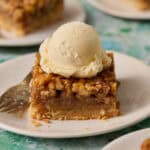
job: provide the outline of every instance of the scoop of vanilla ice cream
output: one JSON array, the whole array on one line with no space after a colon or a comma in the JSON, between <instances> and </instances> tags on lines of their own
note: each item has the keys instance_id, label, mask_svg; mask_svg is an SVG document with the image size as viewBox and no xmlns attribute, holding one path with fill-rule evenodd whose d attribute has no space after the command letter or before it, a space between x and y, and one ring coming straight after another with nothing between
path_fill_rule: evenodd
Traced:
<instances>
[{"instance_id":1,"label":"scoop of vanilla ice cream","mask_svg":"<svg viewBox=\"0 0 150 150\"><path fill-rule=\"evenodd\" d=\"M99 37L97 33L93 27L84 23L80 22L72 22L63 25L57 29L51 37L47 39L42 43L40 47L40 51L41 59L40 64L43 70L47 73L53 73L61 75L65 77L70 77L70 76L82 78L86 77L87 78L95 76L98 72L100 72L106 67L110 66L111 62L111 60L102 49L100 44Z\"/></svg>"}]
</instances>

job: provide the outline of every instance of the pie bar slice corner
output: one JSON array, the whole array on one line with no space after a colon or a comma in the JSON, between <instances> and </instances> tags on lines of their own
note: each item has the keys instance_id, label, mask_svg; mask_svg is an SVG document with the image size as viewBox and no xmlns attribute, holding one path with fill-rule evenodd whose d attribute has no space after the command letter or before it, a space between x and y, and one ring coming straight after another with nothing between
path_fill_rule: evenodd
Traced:
<instances>
[{"instance_id":1,"label":"pie bar slice corner","mask_svg":"<svg viewBox=\"0 0 150 150\"><path fill-rule=\"evenodd\" d=\"M64 10L64 1L62 0L21 0L23 1L17 0L0 0L0 28L5 31L8 32L10 32L17 36L22 36L26 34L49 25L63 18Z\"/></svg>"},{"instance_id":2,"label":"pie bar slice corner","mask_svg":"<svg viewBox=\"0 0 150 150\"><path fill-rule=\"evenodd\" d=\"M150 9L150 0L124 0L124 2L134 10L144 11Z\"/></svg>"},{"instance_id":3,"label":"pie bar slice corner","mask_svg":"<svg viewBox=\"0 0 150 150\"><path fill-rule=\"evenodd\" d=\"M141 150L150 150L150 138L148 139L147 139L143 142L141 146Z\"/></svg>"},{"instance_id":4,"label":"pie bar slice corner","mask_svg":"<svg viewBox=\"0 0 150 150\"><path fill-rule=\"evenodd\" d=\"M119 103L116 97L117 87L117 83L115 76L114 63L107 69L103 71L96 76L91 78L77 78L69 77L71 78L66 78L62 76L54 74L48 74L43 71L40 66L40 55L41 54L37 53L36 62L33 69L33 78L31 84L31 94L30 101L31 103L29 111L30 114L33 119L42 120L50 119L51 120L76 120L99 119L105 119L113 117L120 115ZM108 55L113 58L113 54L109 53Z\"/></svg>"}]
</instances>

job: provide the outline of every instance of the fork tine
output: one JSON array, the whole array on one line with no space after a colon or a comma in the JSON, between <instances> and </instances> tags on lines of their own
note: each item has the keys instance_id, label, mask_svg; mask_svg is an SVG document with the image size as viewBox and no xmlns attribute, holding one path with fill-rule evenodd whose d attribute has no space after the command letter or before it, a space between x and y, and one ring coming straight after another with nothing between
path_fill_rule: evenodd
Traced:
<instances>
[{"instance_id":1,"label":"fork tine","mask_svg":"<svg viewBox=\"0 0 150 150\"><path fill-rule=\"evenodd\" d=\"M25 109L29 104L26 102L23 103L21 102L22 103L14 102L7 105L3 105L1 108L0 106L0 112L16 112L14 111L18 112L17 111Z\"/></svg>"},{"instance_id":2,"label":"fork tine","mask_svg":"<svg viewBox=\"0 0 150 150\"><path fill-rule=\"evenodd\" d=\"M4 101L0 103L0 112L4 112L4 111L8 112L8 110L12 111L10 110L15 109L17 110L25 107L28 105L28 101L23 101L17 102L19 101L13 101L15 100L11 99L7 101L4 100Z\"/></svg>"},{"instance_id":3,"label":"fork tine","mask_svg":"<svg viewBox=\"0 0 150 150\"><path fill-rule=\"evenodd\" d=\"M4 107L3 106L0 110L0 112L6 112L11 109L13 109L9 106L11 105ZM13 106L13 108L14 108L14 107Z\"/></svg>"},{"instance_id":4,"label":"fork tine","mask_svg":"<svg viewBox=\"0 0 150 150\"><path fill-rule=\"evenodd\" d=\"M9 105L11 101L6 101L8 102L4 101L1 103L0 104L0 109Z\"/></svg>"},{"instance_id":5,"label":"fork tine","mask_svg":"<svg viewBox=\"0 0 150 150\"><path fill-rule=\"evenodd\" d=\"M13 109L11 109L5 112L9 113L16 113L21 111L23 110L18 110L15 108Z\"/></svg>"},{"instance_id":6,"label":"fork tine","mask_svg":"<svg viewBox=\"0 0 150 150\"><path fill-rule=\"evenodd\" d=\"M22 110L26 109L29 105L29 99L28 101L29 95L29 84L32 77L32 73L30 72L24 79L24 80L17 85L14 86L9 88L6 92L3 93L1 97L0 95L0 112L13 112L17 111L16 112L21 110L22 108Z\"/></svg>"},{"instance_id":7,"label":"fork tine","mask_svg":"<svg viewBox=\"0 0 150 150\"><path fill-rule=\"evenodd\" d=\"M5 112L9 113L14 113L19 111L17 110L14 108L15 109L11 109Z\"/></svg>"},{"instance_id":8,"label":"fork tine","mask_svg":"<svg viewBox=\"0 0 150 150\"><path fill-rule=\"evenodd\" d=\"M8 105L3 106L0 110L0 111L4 112L2 111L7 111L17 107L19 104L17 102L13 102Z\"/></svg>"},{"instance_id":9,"label":"fork tine","mask_svg":"<svg viewBox=\"0 0 150 150\"><path fill-rule=\"evenodd\" d=\"M0 97L0 107L4 106L2 105L6 105L11 102L12 102L12 98L9 97L8 92L3 93ZM10 91L11 92L13 88L11 88L6 91Z\"/></svg>"},{"instance_id":10,"label":"fork tine","mask_svg":"<svg viewBox=\"0 0 150 150\"><path fill-rule=\"evenodd\" d=\"M22 105L18 105L14 108L10 108L12 109L7 110L7 114L8 113L21 112L19 111L24 112L29 105L28 103L26 104L25 104L21 106Z\"/></svg>"}]
</instances>

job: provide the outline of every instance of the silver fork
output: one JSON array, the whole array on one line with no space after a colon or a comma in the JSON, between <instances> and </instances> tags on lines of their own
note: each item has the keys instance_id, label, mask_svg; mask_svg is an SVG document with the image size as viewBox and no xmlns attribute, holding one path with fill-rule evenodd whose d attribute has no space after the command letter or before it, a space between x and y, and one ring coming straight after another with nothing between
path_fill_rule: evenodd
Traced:
<instances>
[{"instance_id":1,"label":"silver fork","mask_svg":"<svg viewBox=\"0 0 150 150\"><path fill-rule=\"evenodd\" d=\"M0 112L16 113L17 112L23 111L27 109L29 105L29 84L32 77L31 71L24 79L23 81L22 81L18 84L10 88L6 91L0 96Z\"/></svg>"}]
</instances>

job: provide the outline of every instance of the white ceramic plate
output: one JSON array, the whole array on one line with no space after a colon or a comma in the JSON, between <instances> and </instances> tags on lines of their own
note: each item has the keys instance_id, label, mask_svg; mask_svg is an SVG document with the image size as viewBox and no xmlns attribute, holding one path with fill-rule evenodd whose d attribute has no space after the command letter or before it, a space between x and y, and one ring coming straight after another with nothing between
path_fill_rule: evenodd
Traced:
<instances>
[{"instance_id":1,"label":"white ceramic plate","mask_svg":"<svg viewBox=\"0 0 150 150\"><path fill-rule=\"evenodd\" d=\"M22 37L18 38L13 37L10 33L5 33L1 31L0 36L0 46L27 46L39 44L47 37L53 33L57 28L59 26L67 22L74 21L84 21L85 17L85 13L84 13L83 9L78 1L74 0L65 0L65 16L63 20L55 24L43 29L37 31L27 35L27 36Z\"/></svg>"},{"instance_id":2,"label":"white ceramic plate","mask_svg":"<svg viewBox=\"0 0 150 150\"><path fill-rule=\"evenodd\" d=\"M103 121L101 120L72 121L53 121L49 124L45 124L37 128L33 126L29 119L29 117L25 116L22 118L18 118L13 115L9 115L5 113L0 113L0 128L20 134L37 137L50 138L65 138L89 136L94 135L111 132L128 126L136 123L144 119L150 115L150 91L149 93L150 85L150 79L149 81L150 73L150 67L139 61L131 57L115 52L115 58L117 79L121 82L118 93L118 98L121 104L121 110L124 114L122 116ZM0 94L2 94L6 89L22 80L29 71L31 71L34 61L35 54L29 54L31 55L26 55L16 59L7 62L0 65Z\"/></svg>"},{"instance_id":3,"label":"white ceramic plate","mask_svg":"<svg viewBox=\"0 0 150 150\"><path fill-rule=\"evenodd\" d=\"M150 138L150 128L145 129L141 130L140 130L126 135L119 138L115 140L109 144L105 147L104 146L103 150L140 150L142 144L146 139Z\"/></svg>"},{"instance_id":4,"label":"white ceramic plate","mask_svg":"<svg viewBox=\"0 0 150 150\"><path fill-rule=\"evenodd\" d=\"M140 20L150 19L150 11L146 11L144 12L143 10L143 12L131 10L132 9L126 6L128 5L124 5L122 1L121 3L121 0L88 0L90 3L102 11L111 15L118 17L130 19L142 19Z\"/></svg>"}]
</instances>

